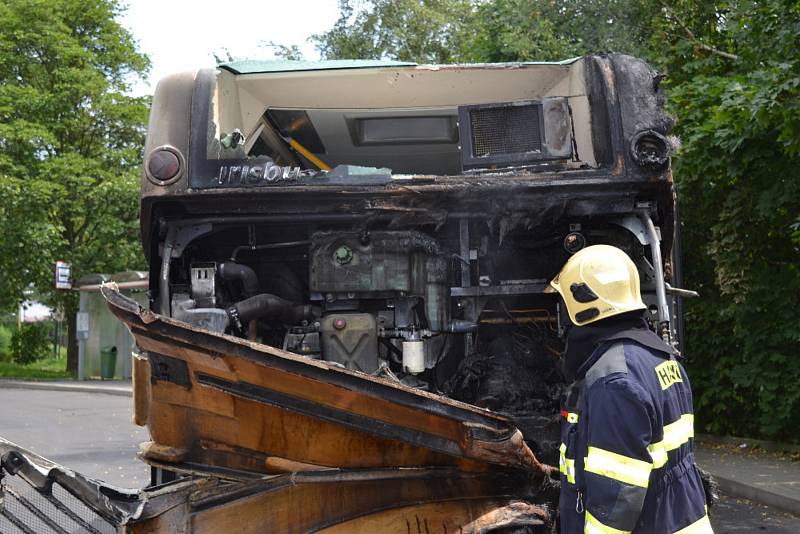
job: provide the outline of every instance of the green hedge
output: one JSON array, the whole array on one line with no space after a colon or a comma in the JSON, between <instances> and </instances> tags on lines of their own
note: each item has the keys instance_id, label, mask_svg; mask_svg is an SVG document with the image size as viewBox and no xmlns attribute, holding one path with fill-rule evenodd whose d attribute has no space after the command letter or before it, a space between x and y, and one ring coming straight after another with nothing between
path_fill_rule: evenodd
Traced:
<instances>
[{"instance_id":1,"label":"green hedge","mask_svg":"<svg viewBox=\"0 0 800 534\"><path fill-rule=\"evenodd\" d=\"M45 357L52 351L52 344L50 338L50 328L49 324L41 322L42 323L22 323L19 329L12 332L10 352L15 363L24 365Z\"/></svg>"}]
</instances>

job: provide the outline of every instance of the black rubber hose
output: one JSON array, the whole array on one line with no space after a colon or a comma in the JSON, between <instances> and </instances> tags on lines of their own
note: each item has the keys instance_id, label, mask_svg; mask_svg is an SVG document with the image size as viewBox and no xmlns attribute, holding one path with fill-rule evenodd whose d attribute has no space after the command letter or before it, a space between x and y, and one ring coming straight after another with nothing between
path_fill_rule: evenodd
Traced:
<instances>
[{"instance_id":1,"label":"black rubber hose","mask_svg":"<svg viewBox=\"0 0 800 534\"><path fill-rule=\"evenodd\" d=\"M294 303L271 294L264 293L248 298L237 303L227 309L228 314L234 324L245 324L253 319L278 320L286 324L296 324L305 319L310 320L315 317L315 311L313 306Z\"/></svg>"},{"instance_id":2,"label":"black rubber hose","mask_svg":"<svg viewBox=\"0 0 800 534\"><path fill-rule=\"evenodd\" d=\"M258 279L254 270L248 266L232 262L224 262L219 265L218 272L222 279L229 282L236 281L240 281L242 285L245 297L249 297L258 294L260 288Z\"/></svg>"}]
</instances>

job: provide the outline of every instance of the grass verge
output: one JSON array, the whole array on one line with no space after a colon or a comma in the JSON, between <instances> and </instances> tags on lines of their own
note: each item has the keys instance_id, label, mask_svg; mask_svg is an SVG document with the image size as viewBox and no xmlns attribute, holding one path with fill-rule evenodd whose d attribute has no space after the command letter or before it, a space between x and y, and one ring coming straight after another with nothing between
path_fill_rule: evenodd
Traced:
<instances>
[{"instance_id":1,"label":"grass verge","mask_svg":"<svg viewBox=\"0 0 800 534\"><path fill-rule=\"evenodd\" d=\"M37 379L66 379L74 377L66 372L66 358L45 358L26 365L22 365L12 362L0 362L0 378Z\"/></svg>"}]
</instances>

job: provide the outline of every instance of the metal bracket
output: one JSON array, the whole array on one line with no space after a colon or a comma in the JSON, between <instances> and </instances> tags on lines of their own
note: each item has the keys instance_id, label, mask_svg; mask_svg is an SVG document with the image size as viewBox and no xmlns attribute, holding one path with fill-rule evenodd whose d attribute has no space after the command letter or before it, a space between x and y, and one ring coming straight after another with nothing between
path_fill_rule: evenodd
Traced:
<instances>
[{"instance_id":1,"label":"metal bracket","mask_svg":"<svg viewBox=\"0 0 800 534\"><path fill-rule=\"evenodd\" d=\"M640 213L640 221L647 232L650 247L655 278L654 282L656 291L658 313L657 315L660 327L664 330L658 333L669 343L670 331L669 325L670 321L669 310L666 297L666 283L664 276L659 236L647 210Z\"/></svg>"},{"instance_id":2,"label":"metal bracket","mask_svg":"<svg viewBox=\"0 0 800 534\"><path fill-rule=\"evenodd\" d=\"M634 235L642 245L649 245L650 241L647 229L645 225L640 218L634 215L627 215L625 216L611 221L611 223L622 227L626 229Z\"/></svg>"},{"instance_id":3,"label":"metal bracket","mask_svg":"<svg viewBox=\"0 0 800 534\"><path fill-rule=\"evenodd\" d=\"M679 297L688 298L695 298L699 297L699 293L695 291L687 289L682 288L672 287L669 283L665 283L666 291L671 294Z\"/></svg>"},{"instance_id":4,"label":"metal bracket","mask_svg":"<svg viewBox=\"0 0 800 534\"><path fill-rule=\"evenodd\" d=\"M181 257L186 247L193 241L198 238L211 232L213 228L212 223L204 223L188 225L183 225L179 223L174 223L170 225L170 229L174 228L174 238L171 249L171 257L176 258Z\"/></svg>"},{"instance_id":5,"label":"metal bracket","mask_svg":"<svg viewBox=\"0 0 800 534\"><path fill-rule=\"evenodd\" d=\"M169 275L171 258L179 258L188 244L198 237L210 233L214 226L210 223L203 223L188 225L183 225L176 223L171 224L162 222L162 224L167 224L167 234L161 251L162 261L159 280L159 309L160 313L167 316L171 316L169 288Z\"/></svg>"}]
</instances>

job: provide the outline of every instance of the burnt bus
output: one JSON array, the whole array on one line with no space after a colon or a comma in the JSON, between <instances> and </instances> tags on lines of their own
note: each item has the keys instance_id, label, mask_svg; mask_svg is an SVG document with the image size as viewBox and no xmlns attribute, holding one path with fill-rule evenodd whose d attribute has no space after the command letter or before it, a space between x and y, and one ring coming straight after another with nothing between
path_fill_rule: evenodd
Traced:
<instances>
[{"instance_id":1,"label":"burnt bus","mask_svg":"<svg viewBox=\"0 0 800 534\"><path fill-rule=\"evenodd\" d=\"M541 292L569 255L589 244L610 243L628 252L639 268L654 330L677 342L677 320L663 281L678 273L672 255L675 216L667 139L673 120L664 113L658 75L639 59L616 55L587 57L558 63L426 66L386 62L231 62L217 68L168 77L160 83L153 101L142 180L141 225L143 246L150 262L151 309L195 326L226 333L505 412L538 398L548 404L551 375L544 370L559 354L557 300ZM525 375L503 376L504 368L517 365Z\"/></svg>"},{"instance_id":2,"label":"burnt bus","mask_svg":"<svg viewBox=\"0 0 800 534\"><path fill-rule=\"evenodd\" d=\"M150 267L150 310L141 309L109 287L104 291L113 312L128 324L141 350L134 362L135 423L148 426L152 441L143 444L141 458L154 467L154 486L132 500L150 503L149 513L120 511L134 533L180 525L179 531L310 532L430 532L545 532L554 528L560 396L565 385L559 366L564 315L555 296L542 292L570 255L591 244L611 244L626 251L638 267L651 328L677 347L680 339L679 266L676 260L676 209L670 163L671 118L665 113L661 77L641 60L623 55L593 55L556 63L426 65L381 61L238 61L162 79L153 98L141 185L141 238Z\"/></svg>"}]
</instances>

